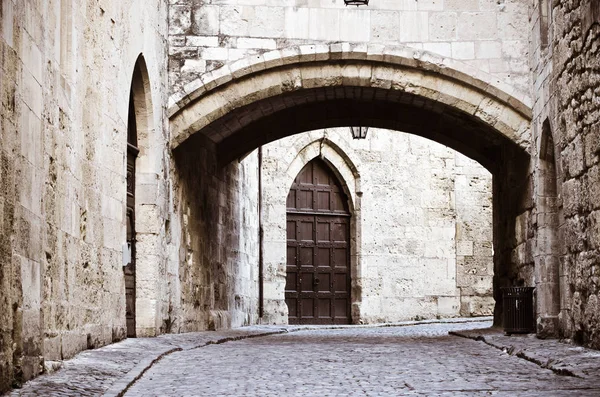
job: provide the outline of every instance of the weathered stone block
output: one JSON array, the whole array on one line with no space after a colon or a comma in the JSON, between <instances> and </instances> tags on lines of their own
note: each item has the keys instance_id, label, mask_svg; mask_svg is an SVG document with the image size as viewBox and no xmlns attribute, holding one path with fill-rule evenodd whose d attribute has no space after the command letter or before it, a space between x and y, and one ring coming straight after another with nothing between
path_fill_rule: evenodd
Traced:
<instances>
[{"instance_id":1,"label":"weathered stone block","mask_svg":"<svg viewBox=\"0 0 600 397\"><path fill-rule=\"evenodd\" d=\"M498 38L497 19L496 13L490 12L461 12L458 17L457 34L458 39L466 41L487 39L492 40Z\"/></svg>"},{"instance_id":2,"label":"weathered stone block","mask_svg":"<svg viewBox=\"0 0 600 397\"><path fill-rule=\"evenodd\" d=\"M370 33L371 41L376 42L388 42L398 40L399 36L399 23L400 15L398 11L373 10L371 13L371 31Z\"/></svg>"},{"instance_id":3,"label":"weathered stone block","mask_svg":"<svg viewBox=\"0 0 600 397\"><path fill-rule=\"evenodd\" d=\"M563 201L564 215L567 217L571 217L577 214L584 208L583 203L583 199L586 195L586 193L583 186L582 179L570 179L563 183Z\"/></svg>"},{"instance_id":4,"label":"weathered stone block","mask_svg":"<svg viewBox=\"0 0 600 397\"><path fill-rule=\"evenodd\" d=\"M186 34L190 32L191 22L191 6L187 5L174 5L169 8L169 34Z\"/></svg>"},{"instance_id":5,"label":"weathered stone block","mask_svg":"<svg viewBox=\"0 0 600 397\"><path fill-rule=\"evenodd\" d=\"M192 18L191 31L194 35L202 36L209 35L219 35L219 19L220 7L206 4L201 4L203 5L194 7L191 11Z\"/></svg>"},{"instance_id":6,"label":"weathered stone block","mask_svg":"<svg viewBox=\"0 0 600 397\"><path fill-rule=\"evenodd\" d=\"M583 143L582 138L579 134L562 152L562 160L563 164L562 168L566 173L570 177L575 177L579 176L584 172L585 168L585 160Z\"/></svg>"}]
</instances>

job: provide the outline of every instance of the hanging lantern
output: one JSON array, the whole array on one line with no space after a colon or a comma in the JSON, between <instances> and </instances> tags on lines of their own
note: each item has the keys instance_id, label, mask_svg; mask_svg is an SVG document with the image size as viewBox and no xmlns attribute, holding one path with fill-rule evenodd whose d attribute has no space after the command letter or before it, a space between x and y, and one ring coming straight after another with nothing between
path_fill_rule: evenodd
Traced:
<instances>
[{"instance_id":1,"label":"hanging lantern","mask_svg":"<svg viewBox=\"0 0 600 397\"><path fill-rule=\"evenodd\" d=\"M357 7L363 5L368 6L369 2L369 0L344 0L346 6L351 5L356 5Z\"/></svg>"},{"instance_id":2,"label":"hanging lantern","mask_svg":"<svg viewBox=\"0 0 600 397\"><path fill-rule=\"evenodd\" d=\"M353 139L365 139L368 131L369 127L361 126L352 126L354 127L350 127Z\"/></svg>"}]
</instances>

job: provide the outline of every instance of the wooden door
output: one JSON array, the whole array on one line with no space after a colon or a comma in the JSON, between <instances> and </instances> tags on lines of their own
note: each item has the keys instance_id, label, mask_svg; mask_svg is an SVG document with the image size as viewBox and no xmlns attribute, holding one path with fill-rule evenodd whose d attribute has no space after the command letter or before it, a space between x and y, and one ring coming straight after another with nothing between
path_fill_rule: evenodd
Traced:
<instances>
[{"instance_id":1,"label":"wooden door","mask_svg":"<svg viewBox=\"0 0 600 397\"><path fill-rule=\"evenodd\" d=\"M338 180L329 167L320 158L311 162L299 173L288 195L287 206L287 263L285 297L289 312L289 324L347 324L351 322L350 307L350 246L349 242L350 220L346 196L341 188Z\"/></svg>"},{"instance_id":2,"label":"wooden door","mask_svg":"<svg viewBox=\"0 0 600 397\"><path fill-rule=\"evenodd\" d=\"M135 244L136 240L135 223L135 188L136 160L139 150L137 147L137 135L133 102L132 96L130 100L128 131L127 161L126 182L127 186L126 211L127 244L130 252L130 262L122 268L124 272L125 288L126 316L127 337L136 337L136 265L135 261L136 253Z\"/></svg>"}]
</instances>

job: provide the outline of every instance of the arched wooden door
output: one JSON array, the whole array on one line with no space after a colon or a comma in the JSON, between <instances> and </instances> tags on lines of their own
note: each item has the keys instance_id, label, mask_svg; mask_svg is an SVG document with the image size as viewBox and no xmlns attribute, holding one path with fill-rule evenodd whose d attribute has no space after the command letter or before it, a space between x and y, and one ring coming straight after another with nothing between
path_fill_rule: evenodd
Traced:
<instances>
[{"instance_id":1,"label":"arched wooden door","mask_svg":"<svg viewBox=\"0 0 600 397\"><path fill-rule=\"evenodd\" d=\"M285 298L288 307L290 324L347 324L351 322L350 307L351 300L350 291L350 213L348 209L348 200L337 178L327 164L320 159L315 159L306 165L295 179L287 198L287 260Z\"/></svg>"}]
</instances>

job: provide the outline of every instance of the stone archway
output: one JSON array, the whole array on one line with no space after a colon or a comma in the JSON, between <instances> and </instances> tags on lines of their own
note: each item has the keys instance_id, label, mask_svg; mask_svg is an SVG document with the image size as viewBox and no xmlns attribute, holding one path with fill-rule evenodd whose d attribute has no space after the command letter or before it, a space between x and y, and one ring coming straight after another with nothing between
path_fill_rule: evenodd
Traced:
<instances>
[{"instance_id":1,"label":"stone archway","mask_svg":"<svg viewBox=\"0 0 600 397\"><path fill-rule=\"evenodd\" d=\"M489 76L457 61L440 58L434 55L401 47L355 46L348 44L336 44L329 46L307 45L269 52L236 62L204 75L186 86L185 92L177 93L170 99L171 141L177 167L182 170L196 169L215 176L226 185L237 163L233 162L265 143L297 133L327 127L351 126L359 124L407 132L425 137L454 149L479 162L494 175L494 231L496 320L500 320L501 304L499 287L527 282L533 272L530 237L516 238L518 223L530 218L532 209L530 185L532 181L529 160L531 111L528 98ZM208 155L199 164L198 151ZM198 193L198 197L207 198L206 194ZM196 188L188 181L191 190ZM187 179L194 174L187 172Z\"/></svg>"},{"instance_id":2,"label":"stone archway","mask_svg":"<svg viewBox=\"0 0 600 397\"><path fill-rule=\"evenodd\" d=\"M186 86L186 92L174 94L170 99L171 147L175 149L191 136L202 135L217 144L220 161L224 164L264 143L299 132L326 127L354 125L361 120L375 127L399 130L425 136L466 154L488 167L495 161L482 154L503 140L525 151L529 149L531 111L526 97L505 84L459 62L401 47L364 47L341 44L328 46L307 45L269 52L253 58L241 60L206 74ZM245 144L239 144L242 136Z\"/></svg>"},{"instance_id":3,"label":"stone archway","mask_svg":"<svg viewBox=\"0 0 600 397\"><path fill-rule=\"evenodd\" d=\"M132 261L135 265L134 301L132 305L135 309L134 330L127 334L139 336L156 336L161 325L159 317L159 295L161 290L159 273L160 259L156 251L163 228L162 220L156 215L160 212L156 192L158 191L161 171L158 153L161 149L155 134L154 115L151 86L144 56L140 54L135 63L131 84L130 125L135 124L135 148L129 143L128 153L134 154L131 162L133 174L131 178L132 185L128 187L129 195L136 197L133 206L133 228L135 232L133 239Z\"/></svg>"},{"instance_id":4,"label":"stone archway","mask_svg":"<svg viewBox=\"0 0 600 397\"><path fill-rule=\"evenodd\" d=\"M287 208L286 221L287 241L285 299L288 310L289 324L351 324L351 280L350 251L351 247L350 222L352 215L349 209L348 198L333 170L322 159L316 158L305 165L295 178L287 196Z\"/></svg>"},{"instance_id":5,"label":"stone archway","mask_svg":"<svg viewBox=\"0 0 600 397\"><path fill-rule=\"evenodd\" d=\"M305 166L316 159L322 160L335 175L348 199L349 210L352 215L349 220L351 242L350 247L351 304L351 318L354 323L360 318L361 298L361 284L356 281L360 279L361 272L358 248L360 244L361 207L360 166L355 159L350 159L343 148L325 137L317 138L316 131L298 138L298 150L291 151L282 158L290 160L278 162L277 173L265 176L270 179L276 178L280 183L271 185L271 194L265 197L263 205L265 223L264 225L265 251L272 253L286 253L286 227L285 223L286 203L286 198L294 180ZM281 261L281 255L268 255L265 264L265 290L264 303L265 307L263 321L267 323L281 324L287 322L288 309L285 304L284 300L285 274L286 276L285 261Z\"/></svg>"}]
</instances>

